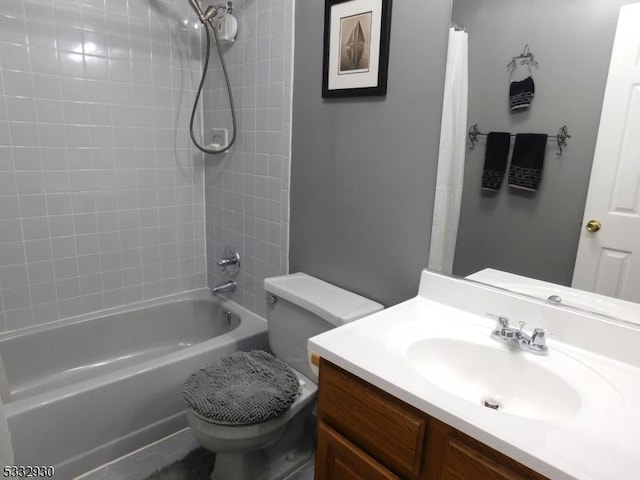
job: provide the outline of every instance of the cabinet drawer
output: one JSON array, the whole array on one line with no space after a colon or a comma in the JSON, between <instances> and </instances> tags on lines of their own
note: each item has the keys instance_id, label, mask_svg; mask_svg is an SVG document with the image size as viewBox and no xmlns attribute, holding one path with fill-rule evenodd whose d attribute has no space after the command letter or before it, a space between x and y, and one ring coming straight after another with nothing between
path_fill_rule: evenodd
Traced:
<instances>
[{"instance_id":1,"label":"cabinet drawer","mask_svg":"<svg viewBox=\"0 0 640 480\"><path fill-rule=\"evenodd\" d=\"M318 420L327 424L347 438L365 452L375 458L387 468L403 478L412 479L419 478L427 426L427 415L322 359L320 365L320 376L318 400Z\"/></svg>"},{"instance_id":2,"label":"cabinet drawer","mask_svg":"<svg viewBox=\"0 0 640 480\"><path fill-rule=\"evenodd\" d=\"M323 460L316 462L316 480L401 480L395 475L332 429L322 422L318 423L318 451L317 458Z\"/></svg>"}]
</instances>

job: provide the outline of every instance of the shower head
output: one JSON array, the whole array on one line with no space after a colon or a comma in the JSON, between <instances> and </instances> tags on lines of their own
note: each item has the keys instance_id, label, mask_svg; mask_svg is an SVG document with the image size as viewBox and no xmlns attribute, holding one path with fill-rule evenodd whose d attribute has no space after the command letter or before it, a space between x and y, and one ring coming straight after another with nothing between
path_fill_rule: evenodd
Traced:
<instances>
[{"instance_id":1,"label":"shower head","mask_svg":"<svg viewBox=\"0 0 640 480\"><path fill-rule=\"evenodd\" d=\"M188 0L191 6L199 17L203 16L203 12L202 12L201 8L198 3L197 0Z\"/></svg>"},{"instance_id":2,"label":"shower head","mask_svg":"<svg viewBox=\"0 0 640 480\"><path fill-rule=\"evenodd\" d=\"M229 1L225 4L218 4L207 7L204 13L197 0L188 0L191 6L203 24L210 21L218 15L219 11L223 11L223 13L231 13L233 9L233 5L231 1Z\"/></svg>"},{"instance_id":3,"label":"shower head","mask_svg":"<svg viewBox=\"0 0 640 480\"><path fill-rule=\"evenodd\" d=\"M203 12L197 0L188 0L191 6L199 18L202 23L206 23L216 16L220 7L221 6L210 6Z\"/></svg>"},{"instance_id":4,"label":"shower head","mask_svg":"<svg viewBox=\"0 0 640 480\"><path fill-rule=\"evenodd\" d=\"M191 6L201 21L204 21L204 13L199 5L197 0L188 0Z\"/></svg>"}]
</instances>

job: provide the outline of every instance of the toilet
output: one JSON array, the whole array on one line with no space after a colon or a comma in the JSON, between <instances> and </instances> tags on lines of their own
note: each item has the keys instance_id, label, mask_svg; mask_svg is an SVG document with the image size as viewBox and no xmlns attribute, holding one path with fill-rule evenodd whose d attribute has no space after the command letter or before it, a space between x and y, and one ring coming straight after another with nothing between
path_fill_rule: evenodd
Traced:
<instances>
[{"instance_id":1,"label":"toilet","mask_svg":"<svg viewBox=\"0 0 640 480\"><path fill-rule=\"evenodd\" d=\"M311 460L314 446L311 434L314 423L313 412L317 390L317 375L309 361L307 351L307 340L316 335L384 309L382 305L303 273L296 273L288 275L264 279L264 287L267 293L267 314L269 345L276 362L289 373L289 383L296 381L289 372L294 374L299 384L291 398L292 403L275 417L255 423L231 422L203 415L196 406L187 409L188 422L196 438L203 447L217 454L212 478L216 480L276 480L284 478ZM212 378L217 382L246 382L241 374L235 379L228 374L224 379ZM190 392L198 395L207 392L192 382ZM238 353L224 358L226 365L233 364L238 356L245 353ZM208 375L216 376L221 364L217 362L218 371L214 367ZM262 352L256 352L261 358L269 355ZM228 385L232 392L236 392L235 385ZM191 376L203 375L202 370Z\"/></svg>"}]
</instances>

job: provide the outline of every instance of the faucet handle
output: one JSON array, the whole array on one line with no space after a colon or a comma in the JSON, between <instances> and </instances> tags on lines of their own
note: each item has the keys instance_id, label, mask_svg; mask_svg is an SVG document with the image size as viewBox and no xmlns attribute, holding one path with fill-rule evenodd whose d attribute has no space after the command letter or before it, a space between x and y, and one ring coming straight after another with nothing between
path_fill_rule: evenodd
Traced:
<instances>
[{"instance_id":1,"label":"faucet handle","mask_svg":"<svg viewBox=\"0 0 640 480\"><path fill-rule=\"evenodd\" d=\"M534 328L531 338L531 345L538 347L546 347L546 341L547 333L546 329L542 328Z\"/></svg>"},{"instance_id":2,"label":"faucet handle","mask_svg":"<svg viewBox=\"0 0 640 480\"><path fill-rule=\"evenodd\" d=\"M226 271L229 275L234 276L238 274L240 267L240 256L238 252L235 248L231 246L227 246L224 250L222 258L216 262L216 263L221 270Z\"/></svg>"},{"instance_id":3,"label":"faucet handle","mask_svg":"<svg viewBox=\"0 0 640 480\"><path fill-rule=\"evenodd\" d=\"M496 317L497 322L493 332L492 333L499 335L504 331L504 330L509 328L509 319L506 317L496 315L488 313L490 314L486 314L493 317Z\"/></svg>"},{"instance_id":4,"label":"faucet handle","mask_svg":"<svg viewBox=\"0 0 640 480\"><path fill-rule=\"evenodd\" d=\"M497 327L505 328L509 328L509 320L507 317L499 316L498 315L497 322Z\"/></svg>"}]
</instances>

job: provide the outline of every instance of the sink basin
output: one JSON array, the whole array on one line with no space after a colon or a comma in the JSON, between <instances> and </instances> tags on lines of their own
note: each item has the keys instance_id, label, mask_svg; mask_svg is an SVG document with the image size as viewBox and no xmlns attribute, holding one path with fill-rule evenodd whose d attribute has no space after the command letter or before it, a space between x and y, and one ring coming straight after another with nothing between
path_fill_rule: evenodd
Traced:
<instances>
[{"instance_id":1,"label":"sink basin","mask_svg":"<svg viewBox=\"0 0 640 480\"><path fill-rule=\"evenodd\" d=\"M407 351L408 362L430 383L470 402L507 414L540 420L570 419L579 413L583 405L583 398L574 382L576 368L586 370L581 373L592 376L596 375L578 362L567 358L542 357L511 349L498 343L494 345L447 338L427 338L412 344ZM572 373L569 377L561 376L568 363L572 363Z\"/></svg>"}]
</instances>

